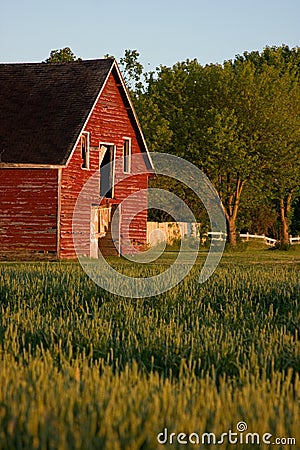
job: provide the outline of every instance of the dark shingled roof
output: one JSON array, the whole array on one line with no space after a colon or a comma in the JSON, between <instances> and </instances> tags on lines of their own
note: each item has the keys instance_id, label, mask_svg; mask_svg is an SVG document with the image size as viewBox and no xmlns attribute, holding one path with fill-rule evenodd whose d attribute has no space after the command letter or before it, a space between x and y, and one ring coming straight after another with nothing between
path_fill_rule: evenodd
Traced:
<instances>
[{"instance_id":1,"label":"dark shingled roof","mask_svg":"<svg viewBox=\"0 0 300 450\"><path fill-rule=\"evenodd\" d=\"M0 64L0 162L7 163L30 164L61 165L66 163L80 133L114 62L112 58L107 59L87 60L57 64L38 63L14 64Z\"/></svg>"}]
</instances>

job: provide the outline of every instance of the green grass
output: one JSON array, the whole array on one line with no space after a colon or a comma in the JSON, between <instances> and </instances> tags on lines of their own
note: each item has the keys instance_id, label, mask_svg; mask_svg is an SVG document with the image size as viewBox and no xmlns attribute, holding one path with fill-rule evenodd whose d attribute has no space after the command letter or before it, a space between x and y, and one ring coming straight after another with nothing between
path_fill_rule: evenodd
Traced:
<instances>
[{"instance_id":1,"label":"green grass","mask_svg":"<svg viewBox=\"0 0 300 450\"><path fill-rule=\"evenodd\" d=\"M178 449L183 446L175 442L164 446L158 444L156 437L166 426L170 432L198 433L213 432L219 436L230 429L236 432L236 423L242 420L248 423L248 432L271 433L274 437L295 437L298 445L283 448L300 448L299 412L300 386L299 380L300 358L299 324L300 312L299 304L300 290L299 275L300 253L275 251L258 248L250 251L226 252L215 274L202 286L197 281L206 253L201 254L188 277L169 292L148 299L127 299L110 294L93 283L76 263L0 263L0 449L53 449L154 450L159 448ZM185 445L184 448L255 449L269 446L250 444L231 445L224 443L209 446ZM110 258L111 265L137 277L139 269L119 258ZM167 253L160 259L160 266L154 263L147 266L147 273L157 273L172 261L173 256ZM273 444L270 448L282 448Z\"/></svg>"}]
</instances>

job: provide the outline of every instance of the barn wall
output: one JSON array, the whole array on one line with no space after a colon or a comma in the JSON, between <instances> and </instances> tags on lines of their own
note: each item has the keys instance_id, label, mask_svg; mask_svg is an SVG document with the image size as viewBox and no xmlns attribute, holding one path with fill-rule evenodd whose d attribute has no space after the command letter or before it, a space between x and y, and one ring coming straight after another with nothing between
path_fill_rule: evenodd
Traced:
<instances>
[{"instance_id":1,"label":"barn wall","mask_svg":"<svg viewBox=\"0 0 300 450\"><path fill-rule=\"evenodd\" d=\"M82 169L81 148L79 143L67 167L62 169L61 192L60 258L72 258L76 256L73 244L72 221L76 200L83 185L93 173L99 169L99 143L108 143L116 145L115 182L116 184L123 171L123 165L117 159L123 156L124 137L131 138L132 154L139 154L141 145L131 112L124 102L116 74L112 72L107 81L100 97L94 108L85 128L90 134L90 170ZM146 193L140 200L139 208L144 208L144 211L138 214L130 224L130 237L136 241L137 245L146 244L147 198ZM129 177L118 185L115 185L114 198L116 202L120 202L129 194L141 189L147 189L148 174ZM132 166L132 173L146 171L141 157L139 162ZM129 211L123 213L122 228L126 228L127 215ZM99 192L99 181L95 187L95 197ZM86 252L89 246L86 242Z\"/></svg>"},{"instance_id":2,"label":"barn wall","mask_svg":"<svg viewBox=\"0 0 300 450\"><path fill-rule=\"evenodd\" d=\"M60 253L59 255L61 259L69 259L76 258L76 254L73 242L73 214L77 199L84 185L98 168L99 164L99 154L98 149L90 149L90 170L82 169L81 147L78 145L67 167L62 169L60 189ZM89 228L90 216L86 217L86 213L82 212L83 232L83 244L82 253L89 256L89 237L86 239ZM99 197L98 195L100 187L99 182L95 184L95 193L91 194L89 201L94 197L94 203L99 203Z\"/></svg>"},{"instance_id":3,"label":"barn wall","mask_svg":"<svg viewBox=\"0 0 300 450\"><path fill-rule=\"evenodd\" d=\"M58 191L57 174L57 170L53 169L6 169L2 168L0 171L0 257L6 256L19 257L39 253L41 257L49 252L51 256L57 253L57 197Z\"/></svg>"},{"instance_id":4,"label":"barn wall","mask_svg":"<svg viewBox=\"0 0 300 450\"><path fill-rule=\"evenodd\" d=\"M129 239L132 245L138 249L143 249L147 242L147 190L148 180L146 176L142 175L135 175L121 182L119 186L119 192L118 199L123 200L127 197L125 196L133 195L138 192L139 193L138 197L134 196L132 200L126 200L122 205L121 235L122 249L122 253L127 253L127 245L125 242ZM137 211L141 211L138 214Z\"/></svg>"}]
</instances>

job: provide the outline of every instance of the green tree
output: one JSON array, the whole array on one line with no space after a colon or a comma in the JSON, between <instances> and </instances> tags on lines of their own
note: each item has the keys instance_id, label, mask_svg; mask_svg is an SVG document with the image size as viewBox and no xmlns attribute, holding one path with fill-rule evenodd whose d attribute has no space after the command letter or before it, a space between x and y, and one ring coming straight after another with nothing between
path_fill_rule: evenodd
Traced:
<instances>
[{"instance_id":1,"label":"green tree","mask_svg":"<svg viewBox=\"0 0 300 450\"><path fill-rule=\"evenodd\" d=\"M292 216L292 204L299 196L300 192L299 187L300 165L300 93L299 74L289 70L279 76L276 73L270 86L270 102L266 111L268 122L266 127L265 146L266 176L266 180L273 188L274 198L278 205L281 224L281 244L289 244L289 232Z\"/></svg>"},{"instance_id":2,"label":"green tree","mask_svg":"<svg viewBox=\"0 0 300 450\"><path fill-rule=\"evenodd\" d=\"M223 66L213 65L203 67L195 60L178 63L171 68L162 67L149 81L147 93L143 97L145 104L141 115L146 134L155 151L166 151L188 159L202 169L208 176L216 188L222 200L228 225L229 242L236 245L236 221L244 185L259 169L258 147L259 136L256 131L257 125L260 121L258 103L254 100L258 95L258 87L254 75L255 69L252 63L245 63L238 72L229 62ZM158 140L163 128L166 139Z\"/></svg>"},{"instance_id":3,"label":"green tree","mask_svg":"<svg viewBox=\"0 0 300 450\"><path fill-rule=\"evenodd\" d=\"M50 63L52 64L56 63L71 62L80 60L80 58L77 58L73 53L69 47L67 47L60 49L56 50L52 50L49 57L45 60L46 63Z\"/></svg>"},{"instance_id":4,"label":"green tree","mask_svg":"<svg viewBox=\"0 0 300 450\"><path fill-rule=\"evenodd\" d=\"M243 56L238 56L235 61L236 66L252 60L258 73L263 74L268 77L267 93L264 105L265 112L264 145L264 157L266 164L265 179L267 187L272 186L273 196L278 208L281 225L281 242L286 245L289 241L289 232L292 216L292 205L300 194L298 181L300 173L300 92L299 88L300 76L300 47L290 49L286 44L279 47L266 47L261 53L257 52L244 53Z\"/></svg>"},{"instance_id":5,"label":"green tree","mask_svg":"<svg viewBox=\"0 0 300 450\"><path fill-rule=\"evenodd\" d=\"M135 105L150 151L171 153L189 160L192 156L191 149L194 144L198 144L197 137L201 131L201 117L200 106L201 97L196 95L201 83L201 73L203 69L196 60L176 64L171 68L161 66L154 72L146 74L145 90L135 97ZM178 183L159 177L151 182L151 186L170 190L183 199L188 206L192 209L198 221L203 223L207 221L206 213L202 204L198 202L187 188ZM200 101L195 105L195 97Z\"/></svg>"},{"instance_id":6,"label":"green tree","mask_svg":"<svg viewBox=\"0 0 300 450\"><path fill-rule=\"evenodd\" d=\"M205 128L206 134L206 140L203 154L198 156L202 162L203 168L207 173L219 194L223 205L228 227L228 240L235 247L237 239L237 231L236 227L239 210L245 186L251 180L255 179L258 184L264 163L261 157L261 152L263 144L263 128L264 124L263 107L264 90L266 81L263 77L258 76L252 62L246 61L237 68L229 62L225 62L217 82L216 88L219 94L219 98L215 106L207 111Z\"/></svg>"},{"instance_id":7,"label":"green tree","mask_svg":"<svg viewBox=\"0 0 300 450\"><path fill-rule=\"evenodd\" d=\"M264 71L267 66L271 66L281 70L279 72L284 73L288 70L296 70L300 71L300 47L289 48L289 46L284 44L281 46L266 46L261 53L259 51L245 52L241 55L237 55L234 61L234 65L238 65L247 61L251 61L255 66L258 72Z\"/></svg>"},{"instance_id":8,"label":"green tree","mask_svg":"<svg viewBox=\"0 0 300 450\"><path fill-rule=\"evenodd\" d=\"M136 94L141 92L143 88L142 77L144 69L142 65L139 60L140 53L136 50L132 50L126 49L124 52L124 56L120 58L119 64L123 75L126 86L128 87L132 94L136 95Z\"/></svg>"},{"instance_id":9,"label":"green tree","mask_svg":"<svg viewBox=\"0 0 300 450\"><path fill-rule=\"evenodd\" d=\"M283 243L287 239L292 200L298 194L299 162L299 132L300 128L299 99L299 84L297 80L299 69L299 51L282 48L267 48L260 54L256 52L239 56L233 61L227 61L222 65L211 65L203 67L195 60L176 64L170 68L162 66L148 76L146 89L136 97L136 105L150 149L156 151L166 151L188 159L205 171L216 188L222 200L227 221L229 242L236 244L239 208L251 190L257 189L257 196L262 195L264 183L266 193L265 204L273 196L278 205L282 226L281 238Z\"/></svg>"},{"instance_id":10,"label":"green tree","mask_svg":"<svg viewBox=\"0 0 300 450\"><path fill-rule=\"evenodd\" d=\"M195 60L191 61L187 61L175 64L172 68L161 66L154 73L150 73L146 78L146 85L145 92L139 96L136 102L136 106L145 134L148 139L151 150L156 151L165 151L189 159L190 148L195 145L199 146L199 138L203 124L203 108L202 101L205 100L202 93L204 89L203 82L205 81L202 76L204 68Z\"/></svg>"}]
</instances>

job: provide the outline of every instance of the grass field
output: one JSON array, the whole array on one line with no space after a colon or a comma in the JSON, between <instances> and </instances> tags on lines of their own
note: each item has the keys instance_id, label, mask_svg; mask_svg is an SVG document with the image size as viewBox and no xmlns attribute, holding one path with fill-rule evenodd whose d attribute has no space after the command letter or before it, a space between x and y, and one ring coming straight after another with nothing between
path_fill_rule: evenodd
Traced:
<instances>
[{"instance_id":1,"label":"grass field","mask_svg":"<svg viewBox=\"0 0 300 450\"><path fill-rule=\"evenodd\" d=\"M202 286L197 280L205 254L201 255L188 277L173 289L156 297L141 299L126 299L106 292L92 282L77 263L0 263L0 450L21 449L60 449L143 450L191 448L230 449L287 448L300 449L300 380L299 302L300 294L300 252L253 250L240 253L226 253L214 275ZM138 269L118 259L113 259L111 264L136 276ZM237 422L247 423L247 431L237 430ZM157 265L148 264L147 272L157 271ZM265 432L273 436L265 437L271 444L263 444L262 437ZM164 441L167 429L167 444L159 444L157 434ZM167 254L161 264L169 263ZM287 438L295 438L296 445Z\"/></svg>"}]
</instances>

